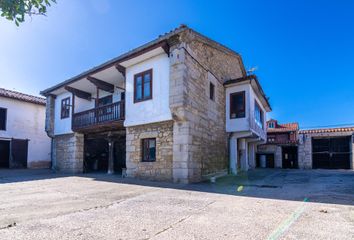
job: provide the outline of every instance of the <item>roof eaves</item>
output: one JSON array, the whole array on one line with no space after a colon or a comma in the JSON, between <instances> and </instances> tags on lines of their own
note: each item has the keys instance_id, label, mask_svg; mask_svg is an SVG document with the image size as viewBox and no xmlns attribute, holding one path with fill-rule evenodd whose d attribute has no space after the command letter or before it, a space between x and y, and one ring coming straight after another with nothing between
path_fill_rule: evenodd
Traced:
<instances>
[{"instance_id":1,"label":"roof eaves","mask_svg":"<svg viewBox=\"0 0 354 240\"><path fill-rule=\"evenodd\" d=\"M45 96L49 94L50 92L55 90L66 85L74 82L86 76L102 69L110 67L117 63L134 54L154 45L166 40L169 38L186 30L189 29L186 25L181 25L181 26L169 32L159 36L158 38L129 51L123 54L104 63L85 71L80 74L66 80L52 87L46 89L40 92L41 95Z\"/></svg>"},{"instance_id":2,"label":"roof eaves","mask_svg":"<svg viewBox=\"0 0 354 240\"><path fill-rule=\"evenodd\" d=\"M41 105L46 105L46 99L39 97L23 93L6 89L2 88L0 88L0 97L3 97L18 100L24 102L26 102Z\"/></svg>"}]
</instances>

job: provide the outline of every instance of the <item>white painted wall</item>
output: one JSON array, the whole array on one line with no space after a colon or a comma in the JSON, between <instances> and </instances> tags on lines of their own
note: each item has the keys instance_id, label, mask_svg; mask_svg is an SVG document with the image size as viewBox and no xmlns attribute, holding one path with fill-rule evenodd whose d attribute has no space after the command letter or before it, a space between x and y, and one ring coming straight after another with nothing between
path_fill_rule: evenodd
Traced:
<instances>
[{"instance_id":1,"label":"white painted wall","mask_svg":"<svg viewBox=\"0 0 354 240\"><path fill-rule=\"evenodd\" d=\"M81 98L75 97L75 103L74 112L76 113L84 111L91 109L95 107L95 99L93 99L90 101L86 100ZM114 92L112 93L101 90L99 90L99 98L105 97L109 95L112 95L112 97L113 102L117 102L121 100L121 92L123 92L123 90L116 88L115 88ZM97 98L96 97L97 92L96 91L93 93L91 93L93 98Z\"/></svg>"},{"instance_id":2,"label":"white painted wall","mask_svg":"<svg viewBox=\"0 0 354 240\"><path fill-rule=\"evenodd\" d=\"M170 66L167 54L163 53L154 57L126 68L126 116L124 124L127 127L132 126L163 121L172 119L171 112L169 106L169 68ZM153 98L150 100L134 103L134 75L149 69L153 69Z\"/></svg>"},{"instance_id":3,"label":"white painted wall","mask_svg":"<svg viewBox=\"0 0 354 240\"><path fill-rule=\"evenodd\" d=\"M250 120L254 121L255 100L261 108L264 114L263 123L263 129L265 129L266 119L266 112L264 107L256 94L250 84L246 83L246 84L231 86L226 88L226 132L236 132L249 131L251 126L250 125ZM246 113L245 118L230 119L230 93L240 92L245 90L246 109Z\"/></svg>"},{"instance_id":4,"label":"white painted wall","mask_svg":"<svg viewBox=\"0 0 354 240\"><path fill-rule=\"evenodd\" d=\"M45 131L45 106L21 101L13 99L8 98L0 97L0 108L7 108L7 117L6 130L4 131L0 130L0 140L15 138L18 139L29 139L28 146L28 163L39 161L46 161L50 162L51 140L47 135Z\"/></svg>"},{"instance_id":5,"label":"white painted wall","mask_svg":"<svg viewBox=\"0 0 354 240\"><path fill-rule=\"evenodd\" d=\"M95 100L93 100L89 101L81 98L79 98L75 96L75 101L74 112L76 113L91 109L95 107ZM60 103L59 106L60 108ZM60 114L59 117L60 119Z\"/></svg>"},{"instance_id":6,"label":"white painted wall","mask_svg":"<svg viewBox=\"0 0 354 240\"><path fill-rule=\"evenodd\" d=\"M250 84L244 84L235 86L227 87L226 90L226 131L229 132L234 132L249 131L250 127L249 125L250 109L250 94L251 88ZM239 92L243 92L241 91L245 91L245 96L246 104L245 106L246 110L246 114L244 118L240 118L230 119L230 94L232 93Z\"/></svg>"},{"instance_id":7,"label":"white painted wall","mask_svg":"<svg viewBox=\"0 0 354 240\"><path fill-rule=\"evenodd\" d=\"M68 92L64 92L56 97L55 101L54 118L54 134L57 135L72 133L71 126L71 109L70 112L69 117L64 119L61 119L61 103L62 99L69 97L70 97L70 102L72 105L72 94ZM76 97L75 101L77 99Z\"/></svg>"}]
</instances>

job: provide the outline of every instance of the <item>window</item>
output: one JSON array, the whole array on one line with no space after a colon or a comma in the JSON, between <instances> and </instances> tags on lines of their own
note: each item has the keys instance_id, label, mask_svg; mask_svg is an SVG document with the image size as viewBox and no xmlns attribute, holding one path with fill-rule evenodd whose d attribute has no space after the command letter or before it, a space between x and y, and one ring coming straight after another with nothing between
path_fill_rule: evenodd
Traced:
<instances>
[{"instance_id":1,"label":"window","mask_svg":"<svg viewBox=\"0 0 354 240\"><path fill-rule=\"evenodd\" d=\"M214 101L215 99L215 88L214 84L210 82L209 91L209 95L210 99Z\"/></svg>"},{"instance_id":2,"label":"window","mask_svg":"<svg viewBox=\"0 0 354 240\"><path fill-rule=\"evenodd\" d=\"M268 124L268 128L275 128L275 123L273 122L269 122Z\"/></svg>"},{"instance_id":3,"label":"window","mask_svg":"<svg viewBox=\"0 0 354 240\"><path fill-rule=\"evenodd\" d=\"M142 142L142 161L145 162L152 162L156 160L156 139L154 138L150 138L148 139L143 139Z\"/></svg>"},{"instance_id":4,"label":"window","mask_svg":"<svg viewBox=\"0 0 354 240\"><path fill-rule=\"evenodd\" d=\"M151 69L135 75L134 76L134 102L138 102L147 100L152 99L152 69Z\"/></svg>"},{"instance_id":5,"label":"window","mask_svg":"<svg viewBox=\"0 0 354 240\"><path fill-rule=\"evenodd\" d=\"M70 114L70 97L67 98L63 99L62 98L61 105L61 119L68 118Z\"/></svg>"},{"instance_id":6,"label":"window","mask_svg":"<svg viewBox=\"0 0 354 240\"><path fill-rule=\"evenodd\" d=\"M0 130L6 130L7 112L7 109L3 108L0 108Z\"/></svg>"},{"instance_id":7,"label":"window","mask_svg":"<svg viewBox=\"0 0 354 240\"><path fill-rule=\"evenodd\" d=\"M120 99L122 101L126 100L125 99L125 92L121 92Z\"/></svg>"},{"instance_id":8,"label":"window","mask_svg":"<svg viewBox=\"0 0 354 240\"><path fill-rule=\"evenodd\" d=\"M258 103L255 100L255 105L254 116L256 124L260 127L263 128L263 112L260 107Z\"/></svg>"},{"instance_id":9,"label":"window","mask_svg":"<svg viewBox=\"0 0 354 240\"><path fill-rule=\"evenodd\" d=\"M231 119L236 118L244 118L246 114L245 113L245 92L243 91L244 92L239 92L230 94L230 117Z\"/></svg>"},{"instance_id":10,"label":"window","mask_svg":"<svg viewBox=\"0 0 354 240\"><path fill-rule=\"evenodd\" d=\"M109 96L103 97L98 99L98 107L110 104L112 103L112 95L107 95Z\"/></svg>"}]
</instances>

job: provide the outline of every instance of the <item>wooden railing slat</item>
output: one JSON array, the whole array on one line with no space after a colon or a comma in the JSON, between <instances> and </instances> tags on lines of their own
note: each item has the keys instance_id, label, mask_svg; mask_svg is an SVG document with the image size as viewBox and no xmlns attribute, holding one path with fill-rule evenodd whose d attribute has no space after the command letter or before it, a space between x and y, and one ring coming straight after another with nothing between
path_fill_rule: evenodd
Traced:
<instances>
[{"instance_id":1,"label":"wooden railing slat","mask_svg":"<svg viewBox=\"0 0 354 240\"><path fill-rule=\"evenodd\" d=\"M118 120L124 120L124 101L120 101L111 104L91 109L81 112L73 114L73 124L72 129L75 130L86 127L95 125L106 122Z\"/></svg>"}]
</instances>

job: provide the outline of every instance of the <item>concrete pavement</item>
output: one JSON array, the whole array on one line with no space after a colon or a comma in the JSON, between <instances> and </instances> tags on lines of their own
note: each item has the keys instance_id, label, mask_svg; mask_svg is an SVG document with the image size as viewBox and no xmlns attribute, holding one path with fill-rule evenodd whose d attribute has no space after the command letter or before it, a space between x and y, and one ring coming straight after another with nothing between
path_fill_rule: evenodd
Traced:
<instances>
[{"instance_id":1,"label":"concrete pavement","mask_svg":"<svg viewBox=\"0 0 354 240\"><path fill-rule=\"evenodd\" d=\"M41 170L0 170L0 239L165 239L354 239L354 171L296 170L259 170L251 171L246 174L218 179L215 184L206 183L187 185L180 185L142 181L101 174L71 176L57 174Z\"/></svg>"}]
</instances>

